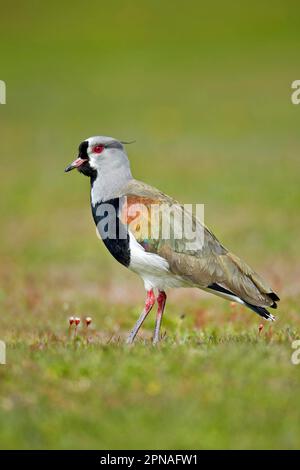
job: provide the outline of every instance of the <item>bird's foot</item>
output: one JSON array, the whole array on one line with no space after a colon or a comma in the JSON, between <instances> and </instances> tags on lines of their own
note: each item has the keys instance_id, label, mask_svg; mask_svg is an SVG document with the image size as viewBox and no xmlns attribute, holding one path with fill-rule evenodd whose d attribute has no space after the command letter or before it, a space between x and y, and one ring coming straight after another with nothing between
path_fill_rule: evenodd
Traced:
<instances>
[{"instance_id":1,"label":"bird's foot","mask_svg":"<svg viewBox=\"0 0 300 470\"><path fill-rule=\"evenodd\" d=\"M134 340L134 335L133 337L131 333L130 333L126 340L126 344L129 345L133 344Z\"/></svg>"},{"instance_id":2,"label":"bird's foot","mask_svg":"<svg viewBox=\"0 0 300 470\"><path fill-rule=\"evenodd\" d=\"M160 342L161 338L157 337L153 337L152 341L152 345L154 346L158 344Z\"/></svg>"}]
</instances>

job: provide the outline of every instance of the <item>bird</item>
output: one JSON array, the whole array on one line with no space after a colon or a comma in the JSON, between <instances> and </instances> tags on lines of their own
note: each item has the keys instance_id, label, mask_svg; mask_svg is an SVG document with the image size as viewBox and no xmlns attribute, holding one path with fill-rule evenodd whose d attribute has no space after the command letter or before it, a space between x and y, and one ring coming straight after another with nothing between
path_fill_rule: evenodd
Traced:
<instances>
[{"instance_id":1,"label":"bird","mask_svg":"<svg viewBox=\"0 0 300 470\"><path fill-rule=\"evenodd\" d=\"M247 264L225 247L196 215L191 213L187 216L194 229L196 235L201 234L192 245L186 236L177 237L176 229L170 230L168 238L162 235L162 219L167 220L168 210L173 206L180 221L187 212L183 205L154 187L135 179L132 175L130 164L125 146L129 143L106 136L92 136L80 143L77 158L65 168L65 173L75 169L80 173L90 178L90 200L93 219L105 246L116 260L142 278L146 293L144 307L126 342L132 344L140 328L157 301L157 309L154 333L152 339L153 344L157 344L161 339L160 330L167 299L166 290L170 288L185 287L196 287L231 301L239 303L253 311L266 320L274 321L275 317L268 311L266 307L277 308L279 297L263 279ZM153 206L160 209L161 217L154 216L150 210Z\"/></svg>"}]
</instances>

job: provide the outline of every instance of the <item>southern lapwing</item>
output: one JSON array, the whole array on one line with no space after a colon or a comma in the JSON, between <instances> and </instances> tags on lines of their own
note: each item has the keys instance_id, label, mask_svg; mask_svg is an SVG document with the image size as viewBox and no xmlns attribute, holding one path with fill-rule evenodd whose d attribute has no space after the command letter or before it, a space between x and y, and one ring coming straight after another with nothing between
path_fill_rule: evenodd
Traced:
<instances>
[{"instance_id":1,"label":"southern lapwing","mask_svg":"<svg viewBox=\"0 0 300 470\"><path fill-rule=\"evenodd\" d=\"M144 308L137 322L129 335L127 342L132 343L140 328L156 301L158 305L153 341L154 345L159 341L161 323L166 301L166 289L172 287L197 287L230 300L244 305L267 320L275 320L265 307L276 308L279 298L265 281L245 263L225 248L205 225L194 214L190 215L193 227L204 235L192 247L184 236L178 237L173 229L169 237L162 237L161 229L162 217L149 219L152 212L148 210L137 220L136 213L132 209L138 205L147 209L159 207L163 216L170 206L176 206L177 215L183 215L185 207L155 188L134 179L131 172L130 165L123 143L111 137L95 136L83 141L79 146L79 154L76 160L65 169L66 173L76 168L81 173L90 178L92 215L105 245L116 260L136 273L143 279L146 292L146 298ZM158 225L155 237L149 227L152 223Z\"/></svg>"}]
</instances>

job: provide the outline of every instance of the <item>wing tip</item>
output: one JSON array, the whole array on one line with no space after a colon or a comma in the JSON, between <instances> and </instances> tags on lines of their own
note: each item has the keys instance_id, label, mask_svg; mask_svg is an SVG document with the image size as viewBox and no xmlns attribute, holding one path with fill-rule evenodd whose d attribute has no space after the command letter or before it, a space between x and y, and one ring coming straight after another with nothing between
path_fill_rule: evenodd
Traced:
<instances>
[{"instance_id":1,"label":"wing tip","mask_svg":"<svg viewBox=\"0 0 300 470\"><path fill-rule=\"evenodd\" d=\"M274 301L275 304L278 301L280 301L280 299L276 293L272 292L271 292L267 294L270 299Z\"/></svg>"},{"instance_id":2,"label":"wing tip","mask_svg":"<svg viewBox=\"0 0 300 470\"><path fill-rule=\"evenodd\" d=\"M275 316L270 313L266 308L262 307L256 306L245 301L244 300L244 304L249 308L259 315L264 318L268 321L276 321L276 320Z\"/></svg>"},{"instance_id":3,"label":"wing tip","mask_svg":"<svg viewBox=\"0 0 300 470\"><path fill-rule=\"evenodd\" d=\"M226 295L232 295L236 297L236 299L238 299L247 307L265 319L269 321L275 321L276 319L266 308L254 305L237 296L235 294L216 283L215 283L208 285L208 288ZM277 308L277 305L275 301L275 297L278 298L278 297L274 292L270 293L274 296L273 303L271 306L273 308Z\"/></svg>"}]
</instances>

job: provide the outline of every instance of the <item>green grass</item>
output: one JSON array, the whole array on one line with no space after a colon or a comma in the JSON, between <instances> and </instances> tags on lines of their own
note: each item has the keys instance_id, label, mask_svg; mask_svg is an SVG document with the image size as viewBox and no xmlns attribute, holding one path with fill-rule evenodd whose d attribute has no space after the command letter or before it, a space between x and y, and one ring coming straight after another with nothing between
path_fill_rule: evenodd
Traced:
<instances>
[{"instance_id":1,"label":"green grass","mask_svg":"<svg viewBox=\"0 0 300 470\"><path fill-rule=\"evenodd\" d=\"M7 366L0 366L0 448L298 448L300 439L299 400L300 368L290 363L292 340L300 337L299 302L300 221L299 142L300 107L290 104L291 82L299 77L299 6L294 2L253 2L247 8L232 1L209 5L193 1L88 2L65 2L17 2L1 7L0 50L0 78L7 84L7 105L0 105L1 187L0 209L1 231L0 256L0 339L7 342ZM95 235L89 207L88 181L76 174L64 175L63 168L74 158L79 141L93 134L111 135L125 140L136 139L136 144L128 147L134 175L156 186L184 202L205 203L205 220L222 242L263 274L282 297L277 322L258 335L259 318L249 311L193 290L170 292L163 328L167 335L157 348L151 347L152 314L133 349L125 347L123 339L141 311L144 293L140 281L111 258ZM67 319L72 314L94 317L89 342L83 330L76 341L69 339Z\"/></svg>"},{"instance_id":2,"label":"green grass","mask_svg":"<svg viewBox=\"0 0 300 470\"><path fill-rule=\"evenodd\" d=\"M286 327L259 334L253 325L243 328L240 323L232 327L225 324L218 326L216 321L202 329L192 328L176 316L172 324L168 322L168 335L158 348L153 348L149 340L139 340L133 348L124 347L122 332L104 334L98 329L87 336L83 333L74 340L53 331L54 327L21 335L17 333L11 334L8 359L9 363L1 372L1 420L4 424L1 431L1 446L11 448L161 448L297 448L299 444L299 414L298 405L299 376L297 368L290 363L291 348L290 341L296 335ZM117 312L112 318L118 324ZM124 311L129 319L133 320L133 316ZM99 312L99 316L105 316L105 312Z\"/></svg>"}]
</instances>

